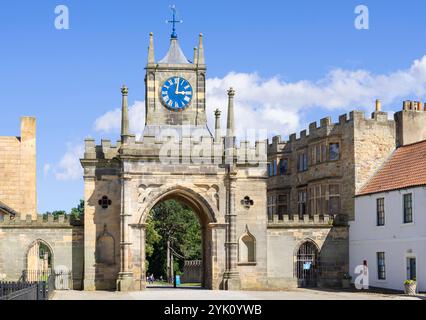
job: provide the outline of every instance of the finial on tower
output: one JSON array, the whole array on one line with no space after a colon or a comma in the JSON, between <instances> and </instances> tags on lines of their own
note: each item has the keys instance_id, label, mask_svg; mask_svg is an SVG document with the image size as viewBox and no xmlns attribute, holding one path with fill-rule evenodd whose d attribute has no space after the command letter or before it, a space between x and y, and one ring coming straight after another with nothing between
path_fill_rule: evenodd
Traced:
<instances>
[{"instance_id":1,"label":"finial on tower","mask_svg":"<svg viewBox=\"0 0 426 320\"><path fill-rule=\"evenodd\" d=\"M176 20L177 12L176 7L177 6L174 5L170 6L171 11L172 9L173 15L173 19L171 20L166 21L166 23L171 23L173 27L171 37L173 39L177 39L178 37L177 33L176 32L176 23L183 23L183 20Z\"/></svg>"},{"instance_id":2,"label":"finial on tower","mask_svg":"<svg viewBox=\"0 0 426 320\"><path fill-rule=\"evenodd\" d=\"M219 142L221 139L221 119L220 121L221 115L221 111L218 109L216 109L214 114L215 116L215 142Z\"/></svg>"},{"instance_id":3,"label":"finial on tower","mask_svg":"<svg viewBox=\"0 0 426 320\"><path fill-rule=\"evenodd\" d=\"M202 65L205 64L204 50L203 39L203 35L201 32L199 35L199 39L198 56L198 64Z\"/></svg>"},{"instance_id":4,"label":"finial on tower","mask_svg":"<svg viewBox=\"0 0 426 320\"><path fill-rule=\"evenodd\" d=\"M198 48L196 47L194 47L194 53L193 64L196 65L198 64Z\"/></svg>"},{"instance_id":5,"label":"finial on tower","mask_svg":"<svg viewBox=\"0 0 426 320\"><path fill-rule=\"evenodd\" d=\"M235 132L234 111L234 104L235 90L231 87L228 91L228 96L229 100L228 105L227 128L226 139L226 148L231 148L235 147L236 139Z\"/></svg>"},{"instance_id":6,"label":"finial on tower","mask_svg":"<svg viewBox=\"0 0 426 320\"><path fill-rule=\"evenodd\" d=\"M154 35L152 31L150 34L149 48L148 51L148 64L153 64L155 63L155 59L154 42Z\"/></svg>"},{"instance_id":7,"label":"finial on tower","mask_svg":"<svg viewBox=\"0 0 426 320\"><path fill-rule=\"evenodd\" d=\"M124 84L121 89L122 97L122 116L121 135L123 140L123 137L129 135L129 127L128 108L128 94L129 90L128 89Z\"/></svg>"}]
</instances>

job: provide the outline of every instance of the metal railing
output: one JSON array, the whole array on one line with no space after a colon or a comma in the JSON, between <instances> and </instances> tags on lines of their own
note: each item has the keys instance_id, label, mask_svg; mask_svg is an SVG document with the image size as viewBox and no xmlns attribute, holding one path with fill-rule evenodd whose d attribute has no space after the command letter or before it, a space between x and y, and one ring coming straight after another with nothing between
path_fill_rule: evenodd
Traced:
<instances>
[{"instance_id":1,"label":"metal railing","mask_svg":"<svg viewBox=\"0 0 426 320\"><path fill-rule=\"evenodd\" d=\"M51 299L55 290L56 274L49 271L31 271L25 270L22 275L20 281L16 282L0 282L0 300L47 300Z\"/></svg>"}]
</instances>

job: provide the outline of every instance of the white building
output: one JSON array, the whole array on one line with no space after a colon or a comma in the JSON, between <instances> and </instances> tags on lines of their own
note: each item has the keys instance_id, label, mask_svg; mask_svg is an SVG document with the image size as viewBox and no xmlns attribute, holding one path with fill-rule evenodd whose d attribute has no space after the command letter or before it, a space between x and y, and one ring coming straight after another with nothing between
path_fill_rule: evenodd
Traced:
<instances>
[{"instance_id":1,"label":"white building","mask_svg":"<svg viewBox=\"0 0 426 320\"><path fill-rule=\"evenodd\" d=\"M350 223L350 271L354 280L356 279L355 268L359 265L367 264L369 272L369 286L403 291L405 280L417 280L418 292L426 292L426 141L398 148L387 162L355 198L355 220Z\"/></svg>"}]
</instances>

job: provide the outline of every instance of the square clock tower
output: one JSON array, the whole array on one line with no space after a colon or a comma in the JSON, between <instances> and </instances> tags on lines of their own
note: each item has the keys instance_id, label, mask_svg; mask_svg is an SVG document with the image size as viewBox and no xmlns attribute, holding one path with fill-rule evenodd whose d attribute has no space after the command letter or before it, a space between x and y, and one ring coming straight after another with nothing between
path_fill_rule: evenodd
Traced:
<instances>
[{"instance_id":1,"label":"square clock tower","mask_svg":"<svg viewBox=\"0 0 426 320\"><path fill-rule=\"evenodd\" d=\"M155 135L157 130L171 128L178 128L183 125L189 125L193 128L207 128L205 91L206 85L206 68L204 56L203 39L203 34L199 35L199 47L194 49L194 56L193 61L189 61L185 56L180 47L176 33L174 32L171 37L169 50L164 58L157 62L154 53L154 43L153 34L150 35L150 41L148 61L145 80L146 88L146 120L145 135Z\"/></svg>"}]
</instances>

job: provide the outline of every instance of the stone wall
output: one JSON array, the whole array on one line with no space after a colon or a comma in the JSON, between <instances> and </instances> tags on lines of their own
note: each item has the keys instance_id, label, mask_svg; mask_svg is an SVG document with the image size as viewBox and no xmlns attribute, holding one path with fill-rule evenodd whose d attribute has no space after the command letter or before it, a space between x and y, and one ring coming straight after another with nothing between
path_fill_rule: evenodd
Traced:
<instances>
[{"instance_id":1,"label":"stone wall","mask_svg":"<svg viewBox=\"0 0 426 320\"><path fill-rule=\"evenodd\" d=\"M21 137L0 137L0 175L2 179L0 186L0 200L8 206L23 215L31 215L35 220L37 215L36 172L36 118L26 117L21 118Z\"/></svg>"},{"instance_id":2,"label":"stone wall","mask_svg":"<svg viewBox=\"0 0 426 320\"><path fill-rule=\"evenodd\" d=\"M62 217L55 222L52 215L47 222L41 216L36 220L32 221L29 215L26 220L22 220L18 216L13 220L7 219L0 223L0 274L5 274L8 281L17 281L21 276L23 271L27 269L27 255L29 250L35 242L40 240L44 243L51 249L53 269L60 267L64 267L68 270L72 271L72 283L69 288L78 290L82 288L83 281L84 247L83 239L84 235L82 226L74 226L67 220Z\"/></svg>"},{"instance_id":3,"label":"stone wall","mask_svg":"<svg viewBox=\"0 0 426 320\"><path fill-rule=\"evenodd\" d=\"M313 242L319 249L319 258L318 285L326 287L337 287L341 285L340 280L348 268L349 261L348 252L348 231L347 227L315 226L308 226L300 224L286 227L270 226L268 229L268 245L267 249L268 257L268 288L272 290L275 289L295 289L298 285L296 274L296 263L297 253L300 247L304 242L309 241Z\"/></svg>"},{"instance_id":4,"label":"stone wall","mask_svg":"<svg viewBox=\"0 0 426 320\"><path fill-rule=\"evenodd\" d=\"M85 269L84 286L84 290L115 290L118 273L120 269L120 223L121 201L121 183L117 174L113 175L118 169L112 164L108 164L104 162L101 168L90 172L86 169L84 178L85 184L85 200L84 257L85 261L84 268ZM105 250L101 249L104 243L106 246Z\"/></svg>"},{"instance_id":5,"label":"stone wall","mask_svg":"<svg viewBox=\"0 0 426 320\"><path fill-rule=\"evenodd\" d=\"M353 196L360 191L363 186L367 183L389 158L396 148L396 126L395 121L388 119L388 114L383 112L374 112L371 119L366 119L364 112L354 112L354 150L353 152L355 168L355 192ZM354 212L350 216L351 220L354 218Z\"/></svg>"}]
</instances>

